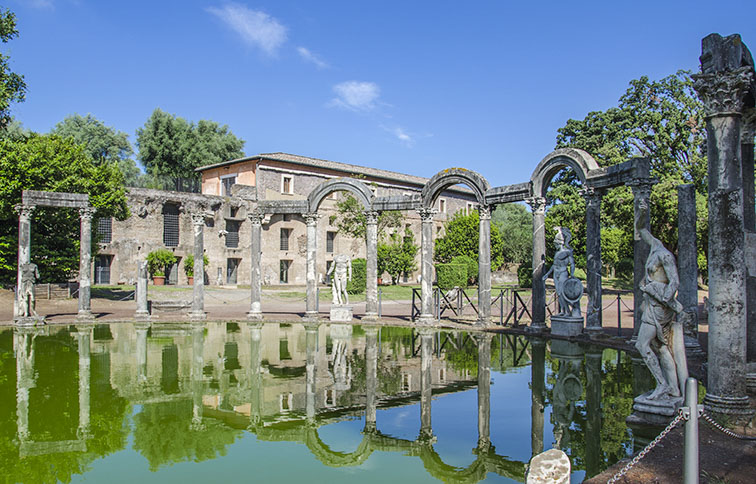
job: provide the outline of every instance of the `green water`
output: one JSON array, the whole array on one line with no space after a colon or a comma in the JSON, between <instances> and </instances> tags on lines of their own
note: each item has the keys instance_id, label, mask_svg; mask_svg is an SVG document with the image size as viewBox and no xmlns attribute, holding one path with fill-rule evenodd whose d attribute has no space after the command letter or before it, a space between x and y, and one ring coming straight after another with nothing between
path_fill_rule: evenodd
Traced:
<instances>
[{"instance_id":1,"label":"green water","mask_svg":"<svg viewBox=\"0 0 756 484\"><path fill-rule=\"evenodd\" d=\"M217 482L221 481L334 482L477 482L482 481L523 482L526 466L533 455L556 446L567 452L572 462L574 483L596 474L633 451L633 435L624 425L634 396L648 389L649 379L644 367L616 351L560 341L547 341L520 336L340 325L264 324L192 324L156 323L149 325L124 324L8 330L0 332L0 482Z\"/></svg>"}]
</instances>

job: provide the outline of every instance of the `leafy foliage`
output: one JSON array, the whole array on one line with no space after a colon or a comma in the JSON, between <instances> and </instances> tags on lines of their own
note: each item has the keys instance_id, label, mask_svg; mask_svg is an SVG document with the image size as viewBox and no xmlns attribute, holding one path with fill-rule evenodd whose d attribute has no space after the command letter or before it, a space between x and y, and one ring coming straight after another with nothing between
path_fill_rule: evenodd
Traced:
<instances>
[{"instance_id":1,"label":"leafy foliage","mask_svg":"<svg viewBox=\"0 0 756 484\"><path fill-rule=\"evenodd\" d=\"M366 289L366 260L361 258L352 260L352 278L348 281L346 289L348 293L353 295L358 294L362 294Z\"/></svg>"},{"instance_id":2,"label":"leafy foliage","mask_svg":"<svg viewBox=\"0 0 756 484\"><path fill-rule=\"evenodd\" d=\"M435 241L434 258L437 262L448 263L456 256L465 255L478 262L479 240L479 215L477 211L471 211L468 215L460 210L445 224L445 235ZM504 262L504 250L503 241L496 224L491 224L491 267L495 269L500 267Z\"/></svg>"},{"instance_id":3,"label":"leafy foliage","mask_svg":"<svg viewBox=\"0 0 756 484\"><path fill-rule=\"evenodd\" d=\"M176 257L170 250L163 248L152 250L147 256L148 270L152 276L164 276L168 267L176 262Z\"/></svg>"},{"instance_id":4,"label":"leafy foliage","mask_svg":"<svg viewBox=\"0 0 756 484\"><path fill-rule=\"evenodd\" d=\"M0 53L0 130L4 130L12 120L9 108L11 102L22 102L25 100L26 86L23 76L11 71L9 64L10 57ZM16 28L16 17L14 13L7 9L0 9L0 42L7 43L18 35L18 31Z\"/></svg>"},{"instance_id":5,"label":"leafy foliage","mask_svg":"<svg viewBox=\"0 0 756 484\"><path fill-rule=\"evenodd\" d=\"M194 255L189 253L184 259L183 268L185 273L187 277L194 277ZM203 254L203 266L205 267L209 264L209 260L206 254Z\"/></svg>"},{"instance_id":6,"label":"leafy foliage","mask_svg":"<svg viewBox=\"0 0 756 484\"><path fill-rule=\"evenodd\" d=\"M497 227L502 240L503 254L503 259L504 263L512 263L521 264L526 263L532 259L532 216L528 211L524 205L517 203L499 204L492 214L492 224Z\"/></svg>"},{"instance_id":7,"label":"leafy foliage","mask_svg":"<svg viewBox=\"0 0 756 484\"><path fill-rule=\"evenodd\" d=\"M366 238L366 233L367 221L363 206L353 195L348 194L337 202L337 210L336 225L339 231L348 235L354 238ZM386 231L390 229L397 229L402 226L404 218L400 211L384 211L379 214L378 221L378 236L379 240L385 237Z\"/></svg>"},{"instance_id":8,"label":"leafy foliage","mask_svg":"<svg viewBox=\"0 0 756 484\"><path fill-rule=\"evenodd\" d=\"M467 266L464 264L456 264L452 263L444 264L435 264L436 274L436 278L438 287L444 290L450 289L456 287L466 287L468 278L467 273Z\"/></svg>"},{"instance_id":9,"label":"leafy foliage","mask_svg":"<svg viewBox=\"0 0 756 484\"><path fill-rule=\"evenodd\" d=\"M477 261L474 260L468 256L464 255L460 256L453 257L450 264L456 264L465 266L466 270L466 280L464 283L465 287L468 284L473 284L477 281L479 269Z\"/></svg>"},{"instance_id":10,"label":"leafy foliage","mask_svg":"<svg viewBox=\"0 0 756 484\"><path fill-rule=\"evenodd\" d=\"M378 273L379 277L384 273L388 273L392 279L392 284L398 284L401 275L413 272L417 267L415 260L419 248L415 241L413 232L407 227L402 238L397 232L391 235L388 242L379 242L377 249L377 257Z\"/></svg>"}]
</instances>

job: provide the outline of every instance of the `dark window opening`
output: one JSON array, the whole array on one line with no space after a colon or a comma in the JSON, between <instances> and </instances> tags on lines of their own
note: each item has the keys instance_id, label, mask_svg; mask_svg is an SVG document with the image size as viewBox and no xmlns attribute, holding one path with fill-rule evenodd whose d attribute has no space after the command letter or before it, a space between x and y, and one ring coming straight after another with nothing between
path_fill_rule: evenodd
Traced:
<instances>
[{"instance_id":1,"label":"dark window opening","mask_svg":"<svg viewBox=\"0 0 756 484\"><path fill-rule=\"evenodd\" d=\"M280 283L285 284L289 282L289 274L288 274L291 263L291 260L280 260Z\"/></svg>"},{"instance_id":2,"label":"dark window opening","mask_svg":"<svg viewBox=\"0 0 756 484\"><path fill-rule=\"evenodd\" d=\"M288 251L289 249L289 239L292 229L284 228L283 227L280 231L280 250L284 251Z\"/></svg>"},{"instance_id":3,"label":"dark window opening","mask_svg":"<svg viewBox=\"0 0 756 484\"><path fill-rule=\"evenodd\" d=\"M233 285L237 284L238 267L240 263L241 259L235 258L227 258L227 272L226 283Z\"/></svg>"},{"instance_id":4,"label":"dark window opening","mask_svg":"<svg viewBox=\"0 0 756 484\"><path fill-rule=\"evenodd\" d=\"M327 232L326 247L326 252L331 253L335 252L334 251L334 245L336 234L336 232L329 231Z\"/></svg>"},{"instance_id":5,"label":"dark window opening","mask_svg":"<svg viewBox=\"0 0 756 484\"><path fill-rule=\"evenodd\" d=\"M226 241L225 245L229 248L238 248L239 244L239 229L240 225L239 221L226 220Z\"/></svg>"},{"instance_id":6,"label":"dark window opening","mask_svg":"<svg viewBox=\"0 0 756 484\"><path fill-rule=\"evenodd\" d=\"M101 254L96 257L94 267L95 272L94 274L95 284L110 284L110 271L112 259L113 255L105 255Z\"/></svg>"},{"instance_id":7,"label":"dark window opening","mask_svg":"<svg viewBox=\"0 0 756 484\"><path fill-rule=\"evenodd\" d=\"M227 196L231 196L231 187L235 184L236 176L231 176L223 178L222 179L222 195Z\"/></svg>"},{"instance_id":8,"label":"dark window opening","mask_svg":"<svg viewBox=\"0 0 756 484\"><path fill-rule=\"evenodd\" d=\"M105 217L98 220L97 231L100 243L110 243L112 240L112 217Z\"/></svg>"},{"instance_id":9,"label":"dark window opening","mask_svg":"<svg viewBox=\"0 0 756 484\"><path fill-rule=\"evenodd\" d=\"M240 207L230 207L230 218L235 218L238 216L239 208Z\"/></svg>"},{"instance_id":10,"label":"dark window opening","mask_svg":"<svg viewBox=\"0 0 756 484\"><path fill-rule=\"evenodd\" d=\"M178 205L172 204L165 204L163 208L164 223L163 232L163 244L169 247L175 247L179 245L179 209Z\"/></svg>"}]
</instances>

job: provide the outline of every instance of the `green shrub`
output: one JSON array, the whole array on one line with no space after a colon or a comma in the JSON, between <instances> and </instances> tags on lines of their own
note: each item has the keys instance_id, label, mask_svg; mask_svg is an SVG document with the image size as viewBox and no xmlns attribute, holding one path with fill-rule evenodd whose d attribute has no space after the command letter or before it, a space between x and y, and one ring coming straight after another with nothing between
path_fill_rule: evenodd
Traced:
<instances>
[{"instance_id":1,"label":"green shrub","mask_svg":"<svg viewBox=\"0 0 756 484\"><path fill-rule=\"evenodd\" d=\"M479 268L478 265L478 261L469 256L465 255L459 255L461 256L456 256L451 260L450 264L460 264L465 265L467 273L467 283L464 285L473 284L477 281Z\"/></svg>"},{"instance_id":2,"label":"green shrub","mask_svg":"<svg viewBox=\"0 0 756 484\"><path fill-rule=\"evenodd\" d=\"M435 264L437 283L438 287L445 290L455 287L466 287L467 279L467 266L463 264L448 264Z\"/></svg>"},{"instance_id":3,"label":"green shrub","mask_svg":"<svg viewBox=\"0 0 756 484\"><path fill-rule=\"evenodd\" d=\"M518 279L518 283L519 287L528 288L532 288L532 262L524 263L519 266L517 270Z\"/></svg>"},{"instance_id":4,"label":"green shrub","mask_svg":"<svg viewBox=\"0 0 756 484\"><path fill-rule=\"evenodd\" d=\"M148 270L152 276L164 276L168 267L176 263L176 257L170 250L163 248L162 248L151 251L147 256Z\"/></svg>"},{"instance_id":5,"label":"green shrub","mask_svg":"<svg viewBox=\"0 0 756 484\"><path fill-rule=\"evenodd\" d=\"M183 265L184 271L187 277L194 277L194 255L190 254L184 258L184 263ZM203 254L203 263L205 268L209 263L208 258L206 254Z\"/></svg>"},{"instance_id":6,"label":"green shrub","mask_svg":"<svg viewBox=\"0 0 756 484\"><path fill-rule=\"evenodd\" d=\"M352 266L352 278L347 284L347 292L352 295L361 294L366 290L366 260L361 258L360 259L356 259L351 262Z\"/></svg>"},{"instance_id":7,"label":"green shrub","mask_svg":"<svg viewBox=\"0 0 756 484\"><path fill-rule=\"evenodd\" d=\"M631 258L622 258L615 267L615 273L617 277L632 278L634 270L634 260Z\"/></svg>"}]
</instances>

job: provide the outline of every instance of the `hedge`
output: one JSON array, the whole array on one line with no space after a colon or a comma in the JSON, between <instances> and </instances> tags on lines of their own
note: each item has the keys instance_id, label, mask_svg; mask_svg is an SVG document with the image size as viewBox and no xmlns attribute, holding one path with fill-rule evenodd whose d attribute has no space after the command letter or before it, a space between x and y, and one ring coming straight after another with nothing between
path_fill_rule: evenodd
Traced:
<instances>
[{"instance_id":1,"label":"hedge","mask_svg":"<svg viewBox=\"0 0 756 484\"><path fill-rule=\"evenodd\" d=\"M445 290L455 287L466 287L468 275L467 266L463 264L435 264L437 283L438 287Z\"/></svg>"},{"instance_id":2,"label":"hedge","mask_svg":"<svg viewBox=\"0 0 756 484\"><path fill-rule=\"evenodd\" d=\"M466 255L459 255L461 256L456 256L449 262L452 264L461 264L466 266L467 274L467 280L464 286L465 286L469 283L474 283L477 281L479 269L478 265L478 261Z\"/></svg>"},{"instance_id":3,"label":"hedge","mask_svg":"<svg viewBox=\"0 0 756 484\"><path fill-rule=\"evenodd\" d=\"M361 258L352 260L352 278L347 284L347 292L352 295L361 294L366 290L366 260Z\"/></svg>"}]
</instances>

